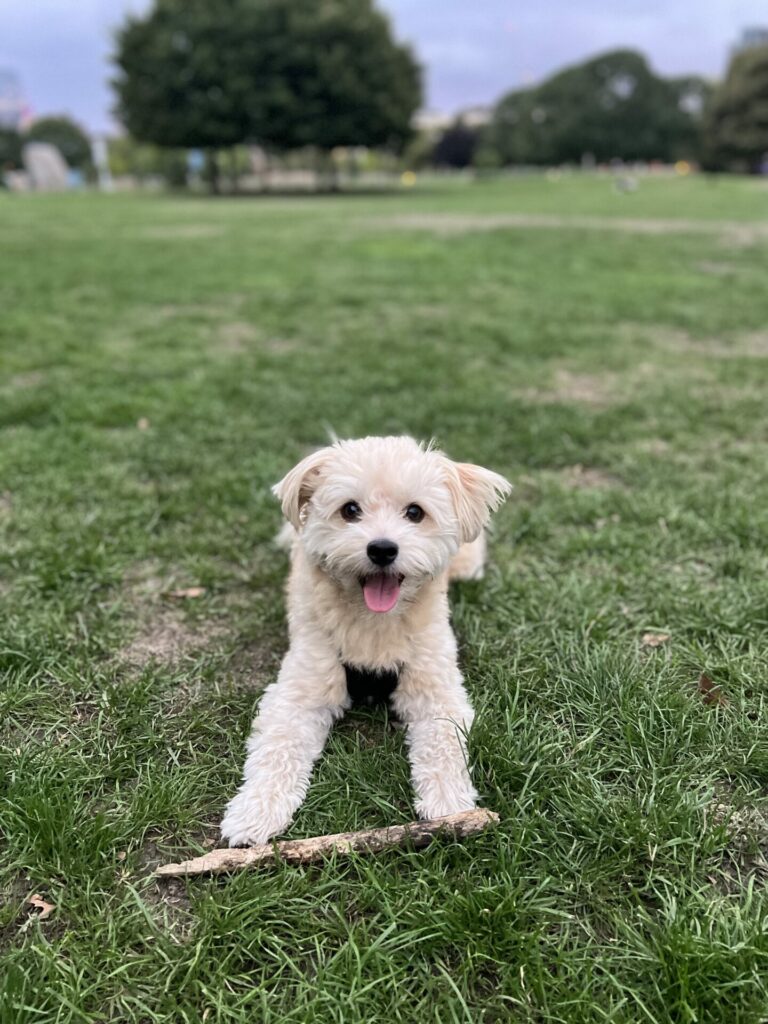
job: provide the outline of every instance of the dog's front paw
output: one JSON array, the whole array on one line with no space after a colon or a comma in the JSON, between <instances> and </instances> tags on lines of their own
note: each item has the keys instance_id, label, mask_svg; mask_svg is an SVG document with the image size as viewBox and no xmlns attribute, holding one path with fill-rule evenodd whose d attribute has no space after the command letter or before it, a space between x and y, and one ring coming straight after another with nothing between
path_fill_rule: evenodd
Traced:
<instances>
[{"instance_id":1,"label":"dog's front paw","mask_svg":"<svg viewBox=\"0 0 768 1024\"><path fill-rule=\"evenodd\" d=\"M467 799L465 800L441 800L437 801L433 800L427 801L422 800L417 802L416 807L418 818L427 820L456 814L475 809L477 805L474 800Z\"/></svg>"},{"instance_id":2,"label":"dog's front paw","mask_svg":"<svg viewBox=\"0 0 768 1024\"><path fill-rule=\"evenodd\" d=\"M421 787L416 804L417 815L423 819L429 819L451 815L475 809L477 794L469 780L444 778L430 780L430 784L426 784Z\"/></svg>"},{"instance_id":3,"label":"dog's front paw","mask_svg":"<svg viewBox=\"0 0 768 1024\"><path fill-rule=\"evenodd\" d=\"M285 831L292 821L292 814L277 803L272 804L259 795L241 791L230 801L221 825L222 838L228 842L230 847L260 845L266 843L273 837Z\"/></svg>"}]
</instances>

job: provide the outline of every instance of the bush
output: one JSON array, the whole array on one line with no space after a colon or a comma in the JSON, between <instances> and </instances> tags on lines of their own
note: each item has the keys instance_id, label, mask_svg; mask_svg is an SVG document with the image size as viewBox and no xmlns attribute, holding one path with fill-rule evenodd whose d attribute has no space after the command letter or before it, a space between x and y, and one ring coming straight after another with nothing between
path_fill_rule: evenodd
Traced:
<instances>
[{"instance_id":1,"label":"bush","mask_svg":"<svg viewBox=\"0 0 768 1024\"><path fill-rule=\"evenodd\" d=\"M90 138L82 128L69 118L62 116L42 118L34 122L24 135L24 142L43 142L53 145L59 150L69 167L90 175L93 169Z\"/></svg>"},{"instance_id":2,"label":"bush","mask_svg":"<svg viewBox=\"0 0 768 1024\"><path fill-rule=\"evenodd\" d=\"M14 170L20 168L21 164L21 156L22 142L20 134L11 128L0 128L0 173L5 170Z\"/></svg>"}]
</instances>

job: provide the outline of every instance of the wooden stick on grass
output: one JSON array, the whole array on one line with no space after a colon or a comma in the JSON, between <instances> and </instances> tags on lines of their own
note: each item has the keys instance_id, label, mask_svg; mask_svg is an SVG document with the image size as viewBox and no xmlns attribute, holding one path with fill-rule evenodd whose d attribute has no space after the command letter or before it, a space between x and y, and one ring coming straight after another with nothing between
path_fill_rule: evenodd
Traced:
<instances>
[{"instance_id":1,"label":"wooden stick on grass","mask_svg":"<svg viewBox=\"0 0 768 1024\"><path fill-rule=\"evenodd\" d=\"M317 861L334 852L343 855L353 852L375 853L385 849L407 846L424 847L436 836L442 835L460 838L479 832L498 822L499 815L483 808L444 817L375 829L277 842L246 848L218 849L197 858L179 863L160 866L156 870L156 875L168 877L224 873L278 860L299 864Z\"/></svg>"}]
</instances>

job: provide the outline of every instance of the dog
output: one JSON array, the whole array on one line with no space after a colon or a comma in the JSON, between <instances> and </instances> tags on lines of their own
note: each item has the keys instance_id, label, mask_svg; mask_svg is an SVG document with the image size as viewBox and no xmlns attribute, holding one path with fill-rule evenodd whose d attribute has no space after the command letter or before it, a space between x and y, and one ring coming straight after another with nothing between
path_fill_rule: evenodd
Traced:
<instances>
[{"instance_id":1,"label":"dog","mask_svg":"<svg viewBox=\"0 0 768 1024\"><path fill-rule=\"evenodd\" d=\"M265 689L249 740L242 786L228 805L221 826L222 837L232 846L261 844L286 830L306 795L314 762L318 759L332 725L350 707L354 697L385 696L405 728L418 816L432 818L472 809L478 799L468 771L465 738L474 717L457 660L457 644L449 621L448 580L482 577L485 557L485 526L512 488L504 477L480 466L453 462L431 445L420 444L410 437L369 437L336 442L304 458L273 488L288 522L282 535L290 544L292 565L288 585L289 646L276 681Z\"/></svg>"}]
</instances>

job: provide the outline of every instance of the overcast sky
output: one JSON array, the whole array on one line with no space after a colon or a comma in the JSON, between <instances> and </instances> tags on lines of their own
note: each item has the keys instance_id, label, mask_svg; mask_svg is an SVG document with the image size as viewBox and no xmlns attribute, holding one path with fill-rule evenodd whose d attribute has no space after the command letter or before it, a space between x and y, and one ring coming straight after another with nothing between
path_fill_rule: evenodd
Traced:
<instances>
[{"instance_id":1,"label":"overcast sky","mask_svg":"<svg viewBox=\"0 0 768 1024\"><path fill-rule=\"evenodd\" d=\"M700 73L714 78L722 74L730 46L747 26L768 24L767 0L538 0L473 0L379 0L381 6L391 14L397 36L412 43L426 71L427 106L448 112L470 105L490 103L506 90L541 79L554 70L606 49L627 45L645 52L656 70L665 74ZM34 115L66 112L94 131L112 129L109 88L111 32L128 11L140 11L148 6L147 0L0 0L0 68L16 71Z\"/></svg>"}]
</instances>

